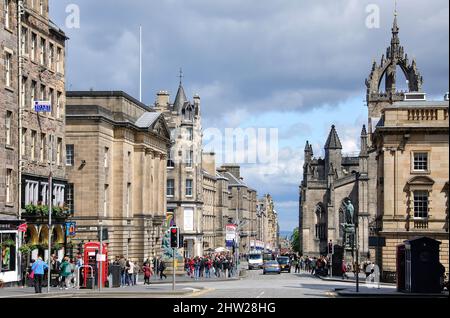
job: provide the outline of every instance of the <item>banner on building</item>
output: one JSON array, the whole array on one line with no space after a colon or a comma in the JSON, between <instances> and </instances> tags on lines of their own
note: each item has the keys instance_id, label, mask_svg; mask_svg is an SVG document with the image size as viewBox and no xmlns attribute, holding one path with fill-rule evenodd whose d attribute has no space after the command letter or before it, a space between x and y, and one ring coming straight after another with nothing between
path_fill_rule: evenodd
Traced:
<instances>
[{"instance_id":1,"label":"banner on building","mask_svg":"<svg viewBox=\"0 0 450 318\"><path fill-rule=\"evenodd\" d=\"M237 226L233 224L228 224L226 227L226 246L229 247L233 247L234 243L236 240L236 238Z\"/></svg>"}]
</instances>

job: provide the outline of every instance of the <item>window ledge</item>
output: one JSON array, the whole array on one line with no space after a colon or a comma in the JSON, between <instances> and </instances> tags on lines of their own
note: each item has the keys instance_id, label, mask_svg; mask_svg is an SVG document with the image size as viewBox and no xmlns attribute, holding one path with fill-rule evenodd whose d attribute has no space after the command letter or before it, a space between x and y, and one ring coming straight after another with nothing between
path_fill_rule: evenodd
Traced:
<instances>
[{"instance_id":1,"label":"window ledge","mask_svg":"<svg viewBox=\"0 0 450 318\"><path fill-rule=\"evenodd\" d=\"M14 152L15 148L16 147L9 145L5 145L5 148L9 150L13 150Z\"/></svg>"},{"instance_id":2,"label":"window ledge","mask_svg":"<svg viewBox=\"0 0 450 318\"><path fill-rule=\"evenodd\" d=\"M9 208L14 208L15 207L14 203L5 203L5 206Z\"/></svg>"},{"instance_id":3,"label":"window ledge","mask_svg":"<svg viewBox=\"0 0 450 318\"><path fill-rule=\"evenodd\" d=\"M410 172L413 175L430 175L431 173L431 171L427 170L429 171L424 171L414 170Z\"/></svg>"},{"instance_id":4,"label":"window ledge","mask_svg":"<svg viewBox=\"0 0 450 318\"><path fill-rule=\"evenodd\" d=\"M13 30L8 27L5 26L4 29L8 32L12 34L14 33Z\"/></svg>"},{"instance_id":5,"label":"window ledge","mask_svg":"<svg viewBox=\"0 0 450 318\"><path fill-rule=\"evenodd\" d=\"M9 86L5 86L5 90L6 90L13 93L15 92L14 88L13 88Z\"/></svg>"}]
</instances>

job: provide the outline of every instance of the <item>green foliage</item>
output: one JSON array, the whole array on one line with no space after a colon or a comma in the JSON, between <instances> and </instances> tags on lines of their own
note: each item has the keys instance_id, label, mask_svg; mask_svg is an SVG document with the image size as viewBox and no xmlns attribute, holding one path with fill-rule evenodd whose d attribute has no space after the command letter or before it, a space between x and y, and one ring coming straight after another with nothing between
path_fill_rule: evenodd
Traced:
<instances>
[{"instance_id":1,"label":"green foliage","mask_svg":"<svg viewBox=\"0 0 450 318\"><path fill-rule=\"evenodd\" d=\"M35 215L37 211L37 206L30 204L28 205L26 205L25 208L26 214L31 215Z\"/></svg>"},{"instance_id":2,"label":"green foliage","mask_svg":"<svg viewBox=\"0 0 450 318\"><path fill-rule=\"evenodd\" d=\"M20 252L23 254L27 254L31 253L35 248L36 250L36 246L32 244L26 244L22 245L19 249L19 253Z\"/></svg>"},{"instance_id":3,"label":"green foliage","mask_svg":"<svg viewBox=\"0 0 450 318\"><path fill-rule=\"evenodd\" d=\"M2 242L2 246L7 247L14 247L16 244L14 240L8 239Z\"/></svg>"},{"instance_id":4,"label":"green foliage","mask_svg":"<svg viewBox=\"0 0 450 318\"><path fill-rule=\"evenodd\" d=\"M291 241L291 245L294 252L301 253L300 241L299 232L299 228L296 228L293 233L290 240Z\"/></svg>"}]
</instances>

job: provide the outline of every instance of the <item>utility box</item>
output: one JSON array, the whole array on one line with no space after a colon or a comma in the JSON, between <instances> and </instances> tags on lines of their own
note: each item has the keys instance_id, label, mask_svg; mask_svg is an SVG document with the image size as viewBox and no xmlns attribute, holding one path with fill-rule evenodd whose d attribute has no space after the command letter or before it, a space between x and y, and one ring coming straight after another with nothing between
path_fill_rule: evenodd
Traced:
<instances>
[{"instance_id":1,"label":"utility box","mask_svg":"<svg viewBox=\"0 0 450 318\"><path fill-rule=\"evenodd\" d=\"M396 262L397 272L396 270L397 291L401 292L405 292L405 277L406 261L406 257L405 244L404 244L397 246Z\"/></svg>"},{"instance_id":2,"label":"utility box","mask_svg":"<svg viewBox=\"0 0 450 318\"><path fill-rule=\"evenodd\" d=\"M439 241L426 237L419 237L405 242L405 291L409 293L441 293L440 274L439 267L440 263L439 254L440 254L439 247L441 243Z\"/></svg>"},{"instance_id":3,"label":"utility box","mask_svg":"<svg viewBox=\"0 0 450 318\"><path fill-rule=\"evenodd\" d=\"M120 288L121 282L121 266L119 265L111 265L110 268L110 272L112 279L111 285L109 285L113 288Z\"/></svg>"},{"instance_id":4,"label":"utility box","mask_svg":"<svg viewBox=\"0 0 450 318\"><path fill-rule=\"evenodd\" d=\"M332 272L333 276L341 277L343 275L342 270L342 265L344 257L344 249L342 246L338 245L334 245L334 253L332 256Z\"/></svg>"}]
</instances>

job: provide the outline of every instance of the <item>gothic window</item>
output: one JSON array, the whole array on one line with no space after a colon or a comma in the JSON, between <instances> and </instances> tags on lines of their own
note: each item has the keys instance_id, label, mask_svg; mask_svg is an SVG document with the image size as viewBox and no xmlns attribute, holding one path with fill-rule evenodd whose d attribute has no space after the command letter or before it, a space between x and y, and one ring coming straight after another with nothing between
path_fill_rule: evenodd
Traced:
<instances>
[{"instance_id":1,"label":"gothic window","mask_svg":"<svg viewBox=\"0 0 450 318\"><path fill-rule=\"evenodd\" d=\"M321 204L316 205L315 216L316 220L315 231L315 235L316 239L318 239L322 241L327 239L327 229L326 214L325 210Z\"/></svg>"}]
</instances>

